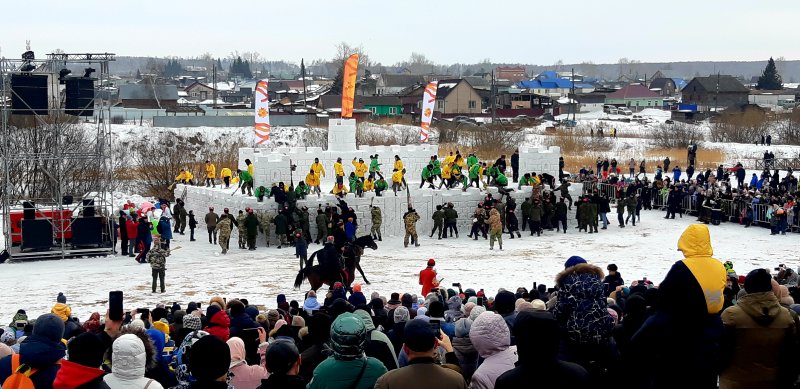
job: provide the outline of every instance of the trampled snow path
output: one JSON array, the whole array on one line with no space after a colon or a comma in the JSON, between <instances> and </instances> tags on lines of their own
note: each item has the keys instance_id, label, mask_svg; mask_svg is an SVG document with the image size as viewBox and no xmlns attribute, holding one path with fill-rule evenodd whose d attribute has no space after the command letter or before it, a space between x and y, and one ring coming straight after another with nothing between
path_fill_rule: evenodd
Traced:
<instances>
[{"instance_id":1,"label":"trampled snow path","mask_svg":"<svg viewBox=\"0 0 800 389\"><path fill-rule=\"evenodd\" d=\"M219 255L219 246L208 244L203 233L198 233L198 242L189 242L188 233L173 240L173 247L181 246L167 260L167 293L150 294L151 271L148 265L135 263L130 257L90 258L0 264L0 284L3 292L0 301L0 324L10 319L17 309L24 308L32 318L50 311L58 292L64 292L75 314L83 321L94 311L104 312L109 290L124 290L126 309L178 302L184 307L188 301L206 302L214 295L248 298L251 303L274 307L276 294L285 293L288 299L300 299L309 286L306 281L300 291L291 288L299 267L292 248L259 247L255 252L237 249L234 235L231 252L224 256ZM361 264L372 284L363 288L366 296L376 290L387 297L393 291L418 293L417 276L428 258L435 258L444 285L460 282L464 288L483 288L492 295L501 287L514 290L518 286L530 287L534 281L550 286L568 256L579 255L603 268L609 263L616 263L626 282L644 277L659 283L673 262L683 258L676 249L678 236L695 218L686 216L682 219L664 220L661 211L642 211L642 223L622 229L613 224L598 234L577 233L574 219L570 219L570 229L567 235L550 232L539 238L524 234L522 239L509 240L504 234L504 251L490 251L486 240L473 241L466 238L467 231L462 231L459 239L435 240L421 230L421 247L404 249L401 237L390 237L379 243L378 251L367 250ZM757 227L748 229L730 223L710 228L716 259L733 261L740 275L756 267L772 268L781 262L796 268L799 264L796 252L797 235L770 236L768 230ZM608 219L617 219L613 208ZM310 251L320 247L312 244Z\"/></svg>"}]
</instances>

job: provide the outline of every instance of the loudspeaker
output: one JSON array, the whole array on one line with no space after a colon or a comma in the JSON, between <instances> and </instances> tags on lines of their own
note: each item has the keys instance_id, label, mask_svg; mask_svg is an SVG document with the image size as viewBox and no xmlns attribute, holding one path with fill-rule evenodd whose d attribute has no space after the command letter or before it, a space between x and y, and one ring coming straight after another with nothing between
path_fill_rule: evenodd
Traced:
<instances>
[{"instance_id":1,"label":"loudspeaker","mask_svg":"<svg viewBox=\"0 0 800 389\"><path fill-rule=\"evenodd\" d=\"M22 237L21 250L30 249L36 250L49 249L53 246L53 225L47 219L41 219L37 220L21 220Z\"/></svg>"},{"instance_id":2,"label":"loudspeaker","mask_svg":"<svg viewBox=\"0 0 800 389\"><path fill-rule=\"evenodd\" d=\"M71 195L64 195L62 199L62 205L71 205L74 201L74 197Z\"/></svg>"},{"instance_id":3,"label":"loudspeaker","mask_svg":"<svg viewBox=\"0 0 800 389\"><path fill-rule=\"evenodd\" d=\"M11 78L12 98L12 114L19 115L48 115L48 75L24 74L12 74Z\"/></svg>"},{"instance_id":4,"label":"loudspeaker","mask_svg":"<svg viewBox=\"0 0 800 389\"><path fill-rule=\"evenodd\" d=\"M75 116L93 116L93 111L95 94L94 85L94 79L90 78L76 77L71 78L67 78L65 82L66 88L65 113Z\"/></svg>"},{"instance_id":5,"label":"loudspeaker","mask_svg":"<svg viewBox=\"0 0 800 389\"><path fill-rule=\"evenodd\" d=\"M94 200L92 199L85 199L82 201L83 207L83 211L82 215L85 217L94 217L95 215Z\"/></svg>"},{"instance_id":6,"label":"loudspeaker","mask_svg":"<svg viewBox=\"0 0 800 389\"><path fill-rule=\"evenodd\" d=\"M84 217L82 218L74 218L72 222L72 239L71 241L73 246L99 246L102 242L102 217Z\"/></svg>"},{"instance_id":7,"label":"loudspeaker","mask_svg":"<svg viewBox=\"0 0 800 389\"><path fill-rule=\"evenodd\" d=\"M35 206L34 202L24 201L23 204L23 219L27 220L31 220L35 219Z\"/></svg>"}]
</instances>

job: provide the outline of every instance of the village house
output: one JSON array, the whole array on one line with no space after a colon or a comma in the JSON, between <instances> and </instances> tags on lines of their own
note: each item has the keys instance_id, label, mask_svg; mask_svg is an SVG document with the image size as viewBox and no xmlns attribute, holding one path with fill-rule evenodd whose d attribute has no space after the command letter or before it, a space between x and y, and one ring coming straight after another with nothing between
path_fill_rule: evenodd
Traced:
<instances>
[{"instance_id":1,"label":"village house","mask_svg":"<svg viewBox=\"0 0 800 389\"><path fill-rule=\"evenodd\" d=\"M482 113L483 106L481 97L475 89L466 80L460 79L444 79L438 81L435 110L445 115L454 114L478 114ZM401 99L403 104L404 113L417 113L421 111L422 101L422 96L424 92L424 87L420 86L412 90Z\"/></svg>"},{"instance_id":2,"label":"village house","mask_svg":"<svg viewBox=\"0 0 800 389\"><path fill-rule=\"evenodd\" d=\"M398 74L380 74L376 81L375 93L378 95L396 95L405 89L417 85L421 85L426 82L424 76L420 75Z\"/></svg>"},{"instance_id":3,"label":"village house","mask_svg":"<svg viewBox=\"0 0 800 389\"><path fill-rule=\"evenodd\" d=\"M748 103L749 90L740 82L735 78L729 75L713 75L706 77L696 77L692 80L681 90L683 103L688 104L693 104L698 106L698 110L705 111L715 110Z\"/></svg>"},{"instance_id":4,"label":"village house","mask_svg":"<svg viewBox=\"0 0 800 389\"><path fill-rule=\"evenodd\" d=\"M527 79L526 69L522 66L501 66L496 68L495 73L495 78L508 80L515 83L523 80Z\"/></svg>"},{"instance_id":5,"label":"village house","mask_svg":"<svg viewBox=\"0 0 800 389\"><path fill-rule=\"evenodd\" d=\"M119 85L119 98L118 107L127 108L152 109L163 109L177 106L179 97L177 87L173 85L132 84Z\"/></svg>"},{"instance_id":6,"label":"village house","mask_svg":"<svg viewBox=\"0 0 800 389\"><path fill-rule=\"evenodd\" d=\"M630 84L614 92L607 95L605 99L605 105L625 106L630 108L635 111L647 108L661 108L663 105L663 99L659 94L649 90L646 86L639 84Z\"/></svg>"}]
</instances>

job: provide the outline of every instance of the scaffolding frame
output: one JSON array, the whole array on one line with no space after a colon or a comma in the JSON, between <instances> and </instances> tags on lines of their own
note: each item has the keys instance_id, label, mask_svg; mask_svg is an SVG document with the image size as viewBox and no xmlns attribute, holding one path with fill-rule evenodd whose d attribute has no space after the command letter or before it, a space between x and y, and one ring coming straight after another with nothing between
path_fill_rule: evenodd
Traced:
<instances>
[{"instance_id":1,"label":"scaffolding frame","mask_svg":"<svg viewBox=\"0 0 800 389\"><path fill-rule=\"evenodd\" d=\"M0 58L0 145L3 170L3 187L0 206L2 214L4 248L10 259L61 259L80 256L104 256L113 254L115 238L113 206L111 187L113 169L112 140L110 117L111 102L103 97L103 88L110 83L109 63L116 59L113 53L54 53L47 55L45 59L14 59ZM65 114L65 99L57 81L55 90L48 94L47 116L33 110L33 125L37 131L53 140L53 146L42 151L21 149L12 143L14 132L19 130L9 123L12 113L11 101L13 96L20 99L27 108L32 107L11 89L11 76L15 74L47 75L50 83L59 78L60 69L78 66L97 67L93 79L94 97L84 108L93 109L94 133L89 126L85 127L87 143L84 148L76 150L65 150L61 134L67 126L74 125L82 117ZM11 214L21 212L22 201L33 201L36 219L47 219L53 228L53 244L49 250L24 251L21 245L16 246L15 241L22 242L21 232L14 232ZM100 244L95 247L75 247L66 236L72 233L73 220L86 212L83 199L90 199L102 222ZM28 194L26 188L12 182L10 171L12 166L23 161L34 162L35 171L40 171L53 190L46 194ZM94 172L95 187L84 193L65 193L65 185L69 179L65 167L75 161L80 161L96 168ZM70 204L64 204L64 196L72 196L78 199ZM71 216L68 221L64 217L67 210Z\"/></svg>"}]
</instances>

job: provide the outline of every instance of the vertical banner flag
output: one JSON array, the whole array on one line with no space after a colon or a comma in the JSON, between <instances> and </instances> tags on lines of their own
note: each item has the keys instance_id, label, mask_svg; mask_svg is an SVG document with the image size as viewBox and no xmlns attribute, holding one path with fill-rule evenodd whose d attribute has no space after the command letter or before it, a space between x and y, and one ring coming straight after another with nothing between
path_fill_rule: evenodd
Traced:
<instances>
[{"instance_id":1,"label":"vertical banner flag","mask_svg":"<svg viewBox=\"0 0 800 389\"><path fill-rule=\"evenodd\" d=\"M341 118L351 118L353 111L356 81L358 61L359 57L358 54L352 54L346 61L344 67L344 73L342 91L342 103Z\"/></svg>"},{"instance_id":2,"label":"vertical banner flag","mask_svg":"<svg viewBox=\"0 0 800 389\"><path fill-rule=\"evenodd\" d=\"M268 88L268 80L265 79L258 82L255 91L255 130L256 144L260 145L269 141L270 135L269 107Z\"/></svg>"},{"instance_id":3,"label":"vertical banner flag","mask_svg":"<svg viewBox=\"0 0 800 389\"><path fill-rule=\"evenodd\" d=\"M438 81L430 81L425 88L423 96L421 121L420 142L423 143L427 143L429 136L429 129L433 116L433 112L435 108L436 96L438 85Z\"/></svg>"}]
</instances>

